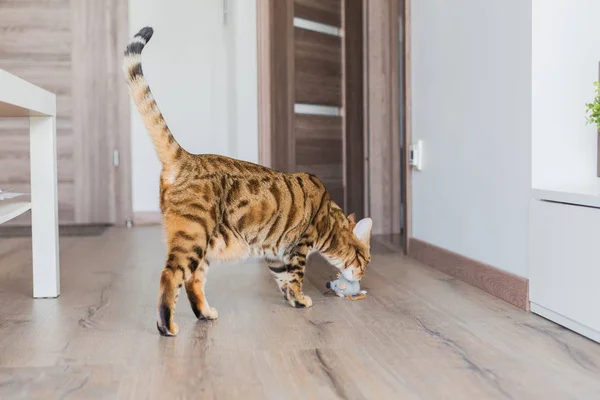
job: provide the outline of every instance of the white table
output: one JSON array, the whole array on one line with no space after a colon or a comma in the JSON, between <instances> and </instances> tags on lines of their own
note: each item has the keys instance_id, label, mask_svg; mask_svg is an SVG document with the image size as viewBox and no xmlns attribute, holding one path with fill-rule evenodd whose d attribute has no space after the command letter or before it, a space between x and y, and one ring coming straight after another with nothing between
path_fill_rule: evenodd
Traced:
<instances>
[{"instance_id":1,"label":"white table","mask_svg":"<svg viewBox=\"0 0 600 400\"><path fill-rule=\"evenodd\" d=\"M18 216L31 209L32 221L33 297L38 298L58 297L60 290L58 231L56 132L56 97L57 96L0 69L0 118L13 117L29 118L30 125L31 202L19 200L0 200L0 224Z\"/></svg>"}]
</instances>

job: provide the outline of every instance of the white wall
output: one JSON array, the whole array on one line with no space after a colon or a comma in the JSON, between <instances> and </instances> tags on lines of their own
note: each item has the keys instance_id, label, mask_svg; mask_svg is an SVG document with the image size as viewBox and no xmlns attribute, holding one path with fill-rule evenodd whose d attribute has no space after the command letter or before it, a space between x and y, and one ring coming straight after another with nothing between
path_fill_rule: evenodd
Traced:
<instances>
[{"instance_id":1,"label":"white wall","mask_svg":"<svg viewBox=\"0 0 600 400\"><path fill-rule=\"evenodd\" d=\"M133 36L142 26L152 26L156 30L153 39L144 51L143 58L144 71L159 105L175 137L186 150L195 153L216 153L255 162L258 158L256 4L255 0L229 0L229 13L227 25L223 23L222 2L214 0L129 0L130 29ZM133 211L157 211L159 207L158 183L160 166L151 143L137 110L132 106Z\"/></svg>"},{"instance_id":2,"label":"white wall","mask_svg":"<svg viewBox=\"0 0 600 400\"><path fill-rule=\"evenodd\" d=\"M423 139L424 143L424 171L413 173L413 234L416 238L522 276L528 276L528 211L531 181L531 0L421 0L412 2L412 84L413 140Z\"/></svg>"},{"instance_id":3,"label":"white wall","mask_svg":"<svg viewBox=\"0 0 600 400\"><path fill-rule=\"evenodd\" d=\"M236 147L234 156L239 159L252 162L258 162L258 70L257 51L256 0L229 0L233 34L234 38L235 59L229 62L235 66L235 84L232 89L236 107L235 118L235 138Z\"/></svg>"},{"instance_id":4,"label":"white wall","mask_svg":"<svg viewBox=\"0 0 600 400\"><path fill-rule=\"evenodd\" d=\"M600 179L596 176L597 140L596 127L585 125L585 104L593 99L593 81L598 80L598 63L600 59L600 0L533 0L532 119L533 163L533 188L575 192L600 195Z\"/></svg>"}]
</instances>

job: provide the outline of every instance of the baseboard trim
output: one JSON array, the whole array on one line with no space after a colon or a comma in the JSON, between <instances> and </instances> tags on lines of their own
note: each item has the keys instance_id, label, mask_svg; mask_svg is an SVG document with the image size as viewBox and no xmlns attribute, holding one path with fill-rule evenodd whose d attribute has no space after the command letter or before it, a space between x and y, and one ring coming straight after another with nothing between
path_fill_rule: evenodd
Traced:
<instances>
[{"instance_id":1,"label":"baseboard trim","mask_svg":"<svg viewBox=\"0 0 600 400\"><path fill-rule=\"evenodd\" d=\"M162 217L160 211L155 212L134 212L134 219L133 217L134 226L162 225Z\"/></svg>"},{"instance_id":2,"label":"baseboard trim","mask_svg":"<svg viewBox=\"0 0 600 400\"><path fill-rule=\"evenodd\" d=\"M409 256L425 264L482 290L515 306L524 310L529 310L529 283L528 279L513 274L428 243L414 238L410 238L409 251Z\"/></svg>"},{"instance_id":3,"label":"baseboard trim","mask_svg":"<svg viewBox=\"0 0 600 400\"><path fill-rule=\"evenodd\" d=\"M571 319L535 303L531 301L531 312L532 312L571 330L596 342L600 343L600 331L596 330Z\"/></svg>"}]
</instances>

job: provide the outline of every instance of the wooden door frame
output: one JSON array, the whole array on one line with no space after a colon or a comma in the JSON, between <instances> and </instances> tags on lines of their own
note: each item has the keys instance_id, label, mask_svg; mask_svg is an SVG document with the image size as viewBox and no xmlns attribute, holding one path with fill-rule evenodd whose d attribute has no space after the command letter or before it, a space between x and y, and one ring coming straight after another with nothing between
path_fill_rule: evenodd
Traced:
<instances>
[{"instance_id":1,"label":"wooden door frame","mask_svg":"<svg viewBox=\"0 0 600 400\"><path fill-rule=\"evenodd\" d=\"M363 47L364 109L365 214L375 217L374 233L389 235L400 233L402 214L404 218L402 246L407 253L411 231L411 176L408 158L411 139L410 46L410 0L404 0L404 6L402 10L404 39L403 53L403 105L400 104L399 63L399 0L363 0ZM284 51L290 61L293 56L291 46L285 43L286 28L282 27L294 17L283 10L292 4L293 0L257 0L257 15L259 146L259 163L276 169L287 170L288 165L275 165L274 154L282 151L292 157L290 145L286 140L270 133L281 129L282 122L274 117L278 107L283 107L293 113L293 66L274 65L272 53ZM276 86L277 78L281 79L283 73L287 74L288 84ZM399 140L401 123L403 128L402 159ZM403 118L400 122L400 110L403 106ZM287 130L292 125L284 125ZM290 120L283 124L292 124Z\"/></svg>"},{"instance_id":2,"label":"wooden door frame","mask_svg":"<svg viewBox=\"0 0 600 400\"><path fill-rule=\"evenodd\" d=\"M369 150L369 198L370 214L375 217L374 228L379 218L382 228L376 232L385 235L393 235L394 239L401 233L401 244L394 240L394 244L400 245L407 255L412 234L412 172L409 162L410 145L412 141L411 106L411 35L410 14L411 0L404 0L400 9L400 0L362 0L367 8L368 22L366 30L366 53L368 91L369 95L365 106L369 120L365 128L368 136ZM403 46L400 55L399 42L399 15L403 21ZM399 65L401 56L403 61L402 78L402 103L400 99ZM400 126L403 132L401 151L400 144ZM400 120L401 106L403 112Z\"/></svg>"},{"instance_id":3,"label":"wooden door frame","mask_svg":"<svg viewBox=\"0 0 600 400\"><path fill-rule=\"evenodd\" d=\"M114 149L118 150L118 165L114 170L114 179L111 191L114 201L114 220L115 226L130 226L133 222L133 207L132 156L131 143L132 139L131 118L131 106L129 92L126 82L119 68L115 71L117 83L118 97L118 131L114 133ZM129 4L125 2L118 2L118 17L116 23L116 35L115 40L119 56L130 41L129 26Z\"/></svg>"},{"instance_id":4,"label":"wooden door frame","mask_svg":"<svg viewBox=\"0 0 600 400\"><path fill-rule=\"evenodd\" d=\"M403 32L403 81L402 85L403 93L403 116L402 125L404 134L403 141L403 153L401 177L404 225L403 246L405 253L409 255L410 241L412 234L412 168L409 163L410 151L410 147L412 140L412 79L411 46L411 4L412 0L405 0L402 8ZM399 0L393 0L398 3Z\"/></svg>"},{"instance_id":5,"label":"wooden door frame","mask_svg":"<svg viewBox=\"0 0 600 400\"><path fill-rule=\"evenodd\" d=\"M292 138L285 135L272 135L271 132L293 132L294 94L294 60L292 37L293 39L293 0L257 0L257 13L258 107L258 125L259 163L282 172L291 172L295 163L295 156ZM286 85L274 84L276 82L286 82ZM277 53L279 57L272 56Z\"/></svg>"}]
</instances>

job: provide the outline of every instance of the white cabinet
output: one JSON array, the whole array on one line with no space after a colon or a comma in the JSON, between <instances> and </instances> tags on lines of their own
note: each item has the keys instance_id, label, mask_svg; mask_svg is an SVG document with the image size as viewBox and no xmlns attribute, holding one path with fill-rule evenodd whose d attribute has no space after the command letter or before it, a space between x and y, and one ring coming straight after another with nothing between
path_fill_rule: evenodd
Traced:
<instances>
[{"instance_id":1,"label":"white cabinet","mask_svg":"<svg viewBox=\"0 0 600 400\"><path fill-rule=\"evenodd\" d=\"M600 1L562 1L532 0L531 117L532 126L531 149L531 173L533 198L530 219L530 290L531 310L600 342L600 180L597 175L598 139L597 126L585 124L585 103L593 100L593 81L598 79L598 49L600 45L600 25L595 17L600 13ZM555 202L544 202L539 200L550 200Z\"/></svg>"},{"instance_id":2,"label":"white cabinet","mask_svg":"<svg viewBox=\"0 0 600 400\"><path fill-rule=\"evenodd\" d=\"M596 341L600 342L600 209L589 205L585 206L537 200L532 200L530 208L530 291L531 311L554 321Z\"/></svg>"}]
</instances>

